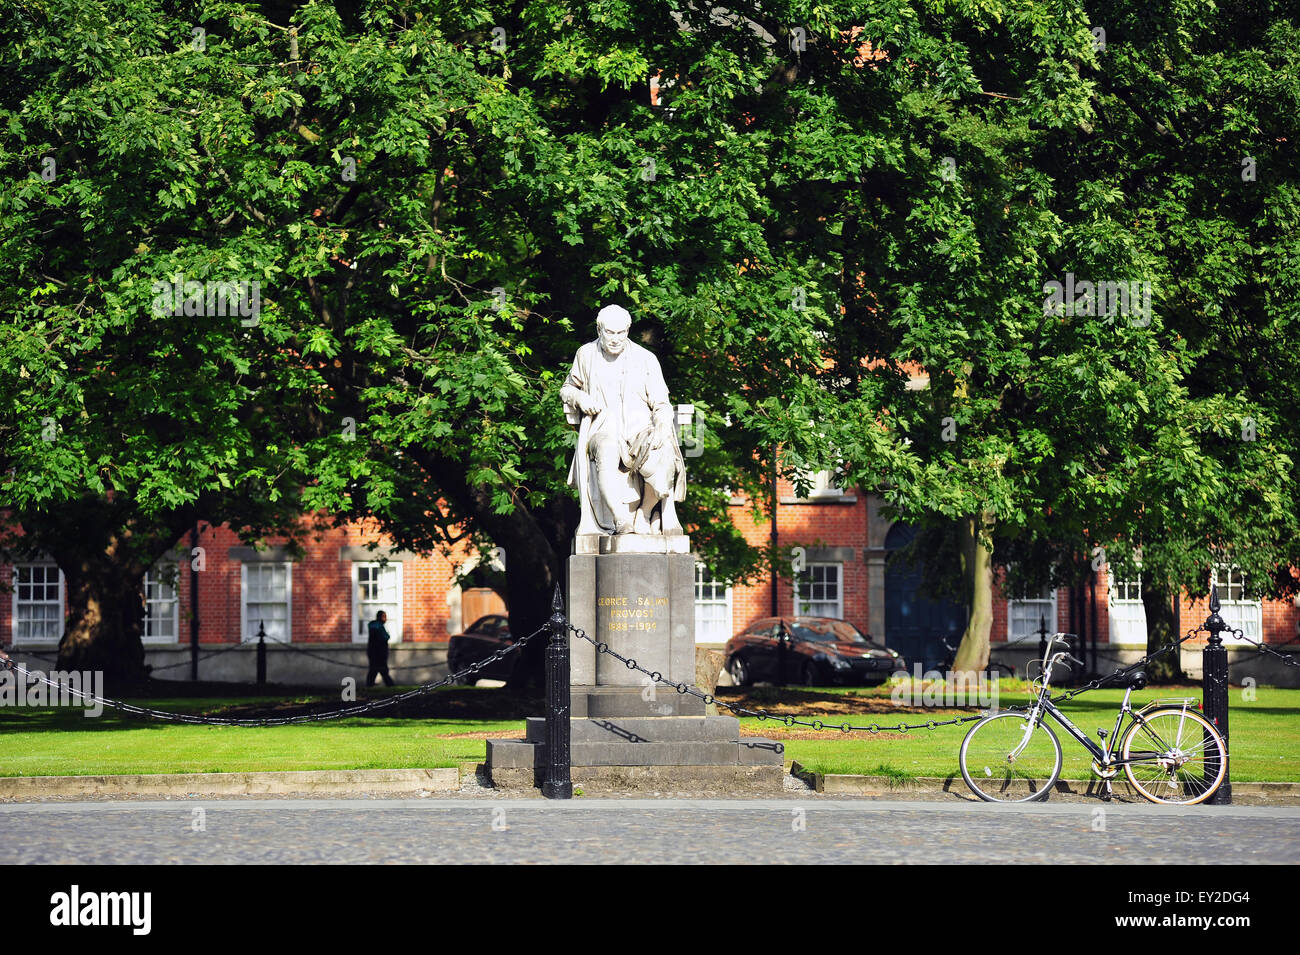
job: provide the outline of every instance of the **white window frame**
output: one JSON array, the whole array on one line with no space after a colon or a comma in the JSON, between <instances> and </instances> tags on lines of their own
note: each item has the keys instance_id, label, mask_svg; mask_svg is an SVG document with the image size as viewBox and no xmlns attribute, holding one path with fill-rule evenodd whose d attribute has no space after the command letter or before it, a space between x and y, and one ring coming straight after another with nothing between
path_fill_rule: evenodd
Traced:
<instances>
[{"instance_id":1,"label":"white window frame","mask_svg":"<svg viewBox=\"0 0 1300 955\"><path fill-rule=\"evenodd\" d=\"M793 616L816 616L829 617L843 620L844 579L843 562L823 561L806 563L805 572L810 575L814 568L836 568L836 591L835 614L814 612L802 605L804 601L800 593L800 582L803 572L794 574L793 585ZM828 601L814 601L810 599L806 603L828 603Z\"/></svg>"},{"instance_id":2,"label":"white window frame","mask_svg":"<svg viewBox=\"0 0 1300 955\"><path fill-rule=\"evenodd\" d=\"M63 622L66 617L66 585L63 573L53 561L31 561L13 565L11 573L13 588L11 596L11 645L36 647L45 646L57 646L63 632ZM20 568L55 568L58 582L59 632L53 637L19 639L19 605L18 576ZM22 601L23 604L34 604L47 605L53 602L44 601Z\"/></svg>"},{"instance_id":3,"label":"white window frame","mask_svg":"<svg viewBox=\"0 0 1300 955\"><path fill-rule=\"evenodd\" d=\"M360 572L361 567L378 568L382 565L377 561L353 561L351 571L352 609L352 642L364 644L368 642L368 632L365 624L374 619L372 613L363 613L360 586ZM387 627L390 637L390 644L402 641L402 610L404 598L402 561L389 561L385 568L395 568L396 590L395 612L388 613ZM382 601L374 601L369 603L382 603Z\"/></svg>"},{"instance_id":4,"label":"white window frame","mask_svg":"<svg viewBox=\"0 0 1300 955\"><path fill-rule=\"evenodd\" d=\"M1248 637L1258 643L1263 643L1262 600L1230 600L1227 595L1230 591L1232 574L1238 576L1240 585L1241 572L1237 565L1225 562L1216 564L1212 571L1212 584L1217 585L1219 589L1220 607L1219 615L1230 627L1242 629L1244 637ZM1225 630L1222 635L1223 645L1253 646L1248 640L1236 637ZM1228 576L1228 580L1220 581L1219 577L1226 572Z\"/></svg>"},{"instance_id":5,"label":"white window frame","mask_svg":"<svg viewBox=\"0 0 1300 955\"><path fill-rule=\"evenodd\" d=\"M1007 645L1037 640L1040 615L1044 620L1049 635L1056 632L1058 613L1058 591L1052 588L1048 597L1020 598L1007 599L1007 616L1006 637ZM1037 609L1031 622L1035 628L1027 634L1016 634L1013 629L1013 623L1016 619L1016 611L1020 605L1032 605ZM1050 607L1044 608L1044 603L1050 603Z\"/></svg>"},{"instance_id":6,"label":"white window frame","mask_svg":"<svg viewBox=\"0 0 1300 955\"><path fill-rule=\"evenodd\" d=\"M810 489L809 497L841 496L844 492L839 483L843 478L843 471L839 467L831 469L825 469L814 472L811 477L812 485Z\"/></svg>"},{"instance_id":7,"label":"white window frame","mask_svg":"<svg viewBox=\"0 0 1300 955\"><path fill-rule=\"evenodd\" d=\"M280 562L268 561L266 562L246 562L241 564L240 610L241 614L241 642L256 643L258 638L256 628L250 633L248 610L249 605L248 572L250 568L257 568L279 566L286 569L285 602L286 606L285 629L285 642L292 642L293 570L293 562Z\"/></svg>"},{"instance_id":8,"label":"white window frame","mask_svg":"<svg viewBox=\"0 0 1300 955\"><path fill-rule=\"evenodd\" d=\"M733 590L731 585L727 585L722 599L704 599L701 594L701 588L705 586L716 588L717 581L702 581L701 573L709 573L707 566L702 562L696 562L694 586L695 604L695 626L696 642L705 644L726 643L734 634ZM721 640L702 636L702 632L700 612L703 607L724 607L725 634Z\"/></svg>"},{"instance_id":9,"label":"white window frame","mask_svg":"<svg viewBox=\"0 0 1300 955\"><path fill-rule=\"evenodd\" d=\"M1147 646L1147 632L1145 610L1141 598L1141 574L1135 579L1117 581L1112 575L1108 582L1108 598L1109 644L1115 646ZM1141 620L1140 634L1130 635L1121 635L1120 631L1130 624L1136 626L1136 620ZM1137 589L1138 597L1132 597L1133 588ZM1124 596L1121 597L1117 586L1122 589Z\"/></svg>"},{"instance_id":10,"label":"white window frame","mask_svg":"<svg viewBox=\"0 0 1300 955\"><path fill-rule=\"evenodd\" d=\"M146 614L144 627L142 631L142 643L149 645L165 645L178 643L179 629L179 565L160 564L146 572L142 585ZM172 604L172 632L168 634L147 636L149 614L151 605L168 603ZM149 586L151 582L161 585L168 585L166 572L169 567L173 570L175 583L172 587L172 597L167 600L150 600L149 595Z\"/></svg>"},{"instance_id":11,"label":"white window frame","mask_svg":"<svg viewBox=\"0 0 1300 955\"><path fill-rule=\"evenodd\" d=\"M814 471L801 470L800 474L809 481L810 487L807 495L801 495L795 489L795 500L809 501L821 498L838 498L844 496L849 492L841 486L845 478L843 467L838 466L833 468Z\"/></svg>"}]
</instances>

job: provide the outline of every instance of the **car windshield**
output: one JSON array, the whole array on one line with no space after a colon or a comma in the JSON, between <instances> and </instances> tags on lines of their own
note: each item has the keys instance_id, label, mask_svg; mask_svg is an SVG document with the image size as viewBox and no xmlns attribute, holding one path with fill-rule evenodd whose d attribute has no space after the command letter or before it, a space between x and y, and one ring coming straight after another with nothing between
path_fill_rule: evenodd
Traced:
<instances>
[{"instance_id":1,"label":"car windshield","mask_svg":"<svg viewBox=\"0 0 1300 955\"><path fill-rule=\"evenodd\" d=\"M828 620L824 621L799 621L791 623L790 630L795 640L800 641L831 643L838 642L868 644L866 638L851 624L845 621Z\"/></svg>"}]
</instances>

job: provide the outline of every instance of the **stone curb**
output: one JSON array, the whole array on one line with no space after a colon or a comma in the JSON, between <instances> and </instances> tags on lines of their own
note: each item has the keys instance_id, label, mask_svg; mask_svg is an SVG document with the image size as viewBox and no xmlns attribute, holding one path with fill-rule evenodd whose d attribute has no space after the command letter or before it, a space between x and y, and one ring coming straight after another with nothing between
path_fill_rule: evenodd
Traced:
<instances>
[{"instance_id":1,"label":"stone curb","mask_svg":"<svg viewBox=\"0 0 1300 955\"><path fill-rule=\"evenodd\" d=\"M457 768L267 772L73 776L0 777L0 800L35 800L58 797L116 796L201 796L383 793L458 792L463 774L474 774L474 763ZM789 765L789 775L804 782L810 788L822 794L907 798L918 795L949 795L973 800L960 776L900 778L881 776L815 773L794 762ZM1280 805L1300 805L1300 782L1233 782L1233 801ZM1094 796L1096 780L1059 781L1053 793L1065 796ZM1128 789L1123 780L1118 780L1116 790Z\"/></svg>"},{"instance_id":2,"label":"stone curb","mask_svg":"<svg viewBox=\"0 0 1300 955\"><path fill-rule=\"evenodd\" d=\"M897 795L901 797L918 794L944 795L953 794L966 798L973 798L960 774L943 777L917 777L900 779L895 777L845 774L824 774L808 770L795 761L790 765L790 774L804 782L819 793L863 795ZM1234 801L1240 796L1276 804L1300 804L1300 783L1233 781L1232 786ZM1091 778L1084 780L1059 780L1053 790L1054 795L1095 796L1097 779ZM1129 791L1130 787L1122 777L1114 782L1116 792Z\"/></svg>"},{"instance_id":3,"label":"stone curb","mask_svg":"<svg viewBox=\"0 0 1300 955\"><path fill-rule=\"evenodd\" d=\"M0 799L35 799L72 796L101 796L272 795L296 793L347 794L360 792L383 793L416 793L420 791L454 792L460 787L460 770L452 768L356 770L73 776L0 777Z\"/></svg>"}]
</instances>

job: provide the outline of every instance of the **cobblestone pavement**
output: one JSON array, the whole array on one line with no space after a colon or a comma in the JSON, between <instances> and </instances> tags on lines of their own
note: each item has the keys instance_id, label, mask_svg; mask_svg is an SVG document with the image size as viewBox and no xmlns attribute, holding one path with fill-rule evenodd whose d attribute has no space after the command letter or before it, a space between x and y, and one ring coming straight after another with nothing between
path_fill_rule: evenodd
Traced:
<instances>
[{"instance_id":1,"label":"cobblestone pavement","mask_svg":"<svg viewBox=\"0 0 1300 955\"><path fill-rule=\"evenodd\" d=\"M1300 809L1269 807L1169 807L1142 805L1014 805L819 799L811 798L736 800L575 799L571 801L430 799L232 799L24 803L0 805L0 825L16 835L0 845L0 863L152 864L161 863L272 864L315 863L941 863L1230 863L1300 863Z\"/></svg>"}]
</instances>

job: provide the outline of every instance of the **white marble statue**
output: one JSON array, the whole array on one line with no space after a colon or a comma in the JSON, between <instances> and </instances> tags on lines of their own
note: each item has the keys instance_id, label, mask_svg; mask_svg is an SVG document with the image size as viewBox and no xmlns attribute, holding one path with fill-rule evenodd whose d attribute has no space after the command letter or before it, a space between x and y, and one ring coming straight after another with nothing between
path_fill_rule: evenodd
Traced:
<instances>
[{"instance_id":1,"label":"white marble statue","mask_svg":"<svg viewBox=\"0 0 1300 955\"><path fill-rule=\"evenodd\" d=\"M628 340L631 315L617 304L604 307L597 315L598 338L579 347L561 394L568 422L579 426L578 444L569 476L569 484L579 489L582 513L577 535L679 535L683 533L674 507L685 495L685 467L676 436L675 414L657 357L648 350Z\"/></svg>"}]
</instances>

